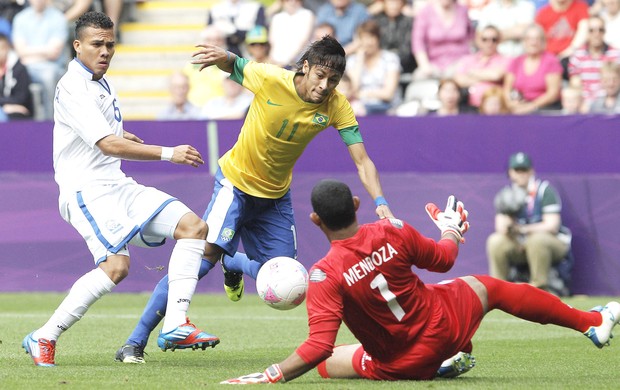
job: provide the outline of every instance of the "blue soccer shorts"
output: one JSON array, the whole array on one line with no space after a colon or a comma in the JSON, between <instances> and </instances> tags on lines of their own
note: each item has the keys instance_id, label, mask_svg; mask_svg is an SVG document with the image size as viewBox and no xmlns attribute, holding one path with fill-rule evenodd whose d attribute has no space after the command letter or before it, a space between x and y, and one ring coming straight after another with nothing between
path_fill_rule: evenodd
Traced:
<instances>
[{"instance_id":1,"label":"blue soccer shorts","mask_svg":"<svg viewBox=\"0 0 620 390\"><path fill-rule=\"evenodd\" d=\"M238 249L241 240L245 252L250 259L263 263L274 257L285 256L296 258L297 254L297 243L295 223L290 190L282 197L278 199L271 199L255 197L247 194L235 187L224 176L219 168L215 177L214 189L212 198L203 217L209 228L207 242L217 245L225 251L229 256L233 256Z\"/></svg>"}]
</instances>

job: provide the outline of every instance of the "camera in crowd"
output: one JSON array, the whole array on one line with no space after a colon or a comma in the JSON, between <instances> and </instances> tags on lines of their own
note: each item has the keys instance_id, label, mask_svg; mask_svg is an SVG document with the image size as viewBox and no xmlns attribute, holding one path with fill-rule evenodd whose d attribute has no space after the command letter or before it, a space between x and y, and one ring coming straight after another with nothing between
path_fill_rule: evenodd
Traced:
<instances>
[{"instance_id":1,"label":"camera in crowd","mask_svg":"<svg viewBox=\"0 0 620 390\"><path fill-rule=\"evenodd\" d=\"M526 190L518 186L510 185L502 188L496 195L494 200L495 212L508 215L512 217L516 217L525 205L527 200L527 194Z\"/></svg>"}]
</instances>

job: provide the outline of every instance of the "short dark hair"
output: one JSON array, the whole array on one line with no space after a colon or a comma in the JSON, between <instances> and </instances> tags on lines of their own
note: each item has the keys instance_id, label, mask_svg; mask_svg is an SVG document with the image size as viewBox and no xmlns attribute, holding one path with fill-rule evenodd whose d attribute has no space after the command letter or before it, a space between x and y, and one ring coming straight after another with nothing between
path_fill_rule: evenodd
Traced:
<instances>
[{"instance_id":1,"label":"short dark hair","mask_svg":"<svg viewBox=\"0 0 620 390\"><path fill-rule=\"evenodd\" d=\"M110 18L105 14L101 12L90 11L85 13L78 18L76 22L75 29L75 38L79 40L84 29L88 27L92 27L107 30L114 29L114 24Z\"/></svg>"},{"instance_id":2,"label":"short dark hair","mask_svg":"<svg viewBox=\"0 0 620 390\"><path fill-rule=\"evenodd\" d=\"M340 43L333 37L329 35L325 35L324 37L312 43L296 64L300 73L303 67L304 61L308 61L310 67L317 65L326 67L334 70L342 75L344 73L346 66L346 54L344 49Z\"/></svg>"},{"instance_id":3,"label":"short dark hair","mask_svg":"<svg viewBox=\"0 0 620 390\"><path fill-rule=\"evenodd\" d=\"M311 203L314 211L320 218L323 224L331 230L335 231L343 229L349 226L355 222L355 208L351 191L349 187L344 183L337 180L327 179L319 182L313 189L311 195Z\"/></svg>"}]
</instances>

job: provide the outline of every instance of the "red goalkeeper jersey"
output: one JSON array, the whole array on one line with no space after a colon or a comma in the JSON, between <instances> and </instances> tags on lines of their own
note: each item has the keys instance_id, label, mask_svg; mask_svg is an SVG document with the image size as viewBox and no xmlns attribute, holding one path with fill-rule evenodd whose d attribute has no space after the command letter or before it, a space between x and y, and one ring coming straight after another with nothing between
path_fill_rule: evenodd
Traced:
<instances>
[{"instance_id":1,"label":"red goalkeeper jersey","mask_svg":"<svg viewBox=\"0 0 620 390\"><path fill-rule=\"evenodd\" d=\"M331 355L340 323L344 322L371 356L382 361L390 361L406 350L421 332L431 317L437 299L412 270L412 266L438 272L446 272L452 267L458 252L458 246L451 240L441 240L437 242L423 236L413 227L398 219L385 219L370 224L362 225L354 236L344 240L332 241L329 253L311 268L307 302L309 337L295 352L307 363L315 365Z\"/></svg>"}]
</instances>

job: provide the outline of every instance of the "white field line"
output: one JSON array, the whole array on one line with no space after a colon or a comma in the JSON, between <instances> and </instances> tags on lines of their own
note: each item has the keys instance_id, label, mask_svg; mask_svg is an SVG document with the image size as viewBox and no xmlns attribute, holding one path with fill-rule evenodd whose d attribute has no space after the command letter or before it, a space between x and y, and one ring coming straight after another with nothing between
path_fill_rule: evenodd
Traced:
<instances>
[{"instance_id":1,"label":"white field line","mask_svg":"<svg viewBox=\"0 0 620 390\"><path fill-rule=\"evenodd\" d=\"M48 312L25 313L21 312L0 312L0 318L5 319L42 318L48 318L54 311ZM102 318L125 319L137 319L141 316L137 314L116 314L108 315L110 314L87 313L84 318ZM278 321L289 320L289 321L293 320L297 321L306 319L308 317L296 315L297 316L253 316L252 320L261 320L270 321L274 320ZM246 320L248 316L240 315L205 315L196 313L195 316L205 316L212 320Z\"/></svg>"},{"instance_id":2,"label":"white field line","mask_svg":"<svg viewBox=\"0 0 620 390\"><path fill-rule=\"evenodd\" d=\"M0 318L5 319L38 318L48 318L53 313L51 312L34 312L30 313L16 312L0 312ZM308 317L304 315L297 315L293 316L289 315L283 316L257 316L253 317L253 320L269 321L294 321L304 320ZM139 319L139 314L109 314L87 313L84 318L102 318L125 319ZM202 314L195 313L195 316L205 317L211 320L246 320L248 316L240 315L216 315ZM499 319L495 318L485 318L482 323L517 323L526 321L518 318L514 317L512 318L503 318Z\"/></svg>"}]
</instances>

